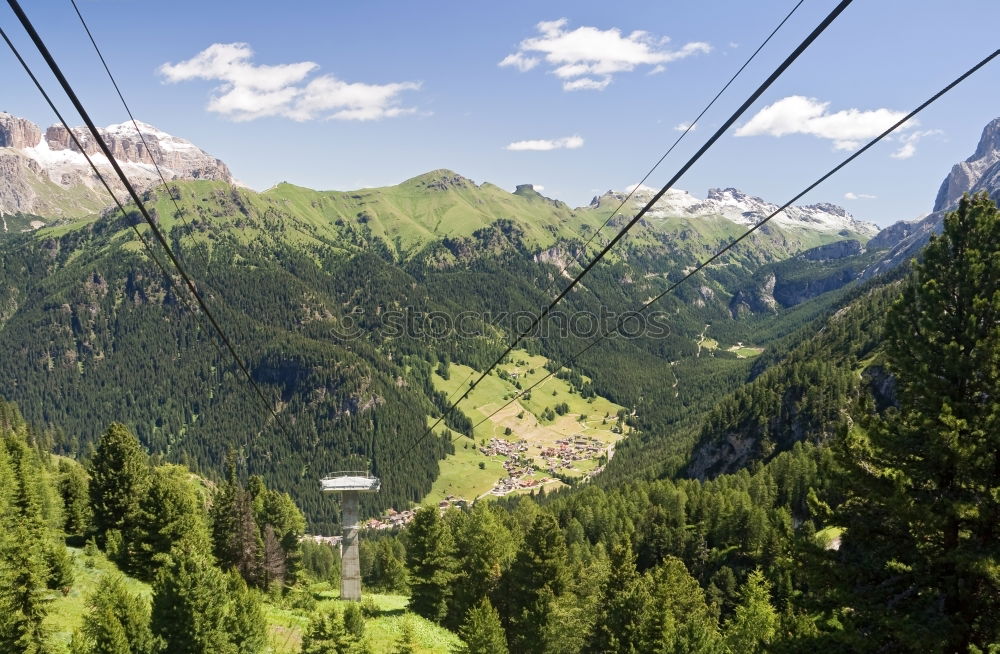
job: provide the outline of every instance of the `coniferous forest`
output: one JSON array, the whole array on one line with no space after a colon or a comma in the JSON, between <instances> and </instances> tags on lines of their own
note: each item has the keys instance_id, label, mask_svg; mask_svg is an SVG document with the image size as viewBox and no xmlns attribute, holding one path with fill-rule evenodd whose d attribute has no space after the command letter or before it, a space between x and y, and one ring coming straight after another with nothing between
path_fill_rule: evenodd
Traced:
<instances>
[{"instance_id":1,"label":"coniferous forest","mask_svg":"<svg viewBox=\"0 0 1000 654\"><path fill-rule=\"evenodd\" d=\"M253 370L262 382L284 388L290 414L309 416L259 464L248 442L187 438L177 418L195 404L202 435L245 425L233 406L223 416L203 390L158 387L202 375L220 395L237 377L198 356L169 362L167 351L133 349L122 358L135 376L115 383L96 374L74 391L87 401L54 403L39 389L10 389L18 401L0 404L0 652L204 653L420 651L529 652L990 652L1000 647L1000 280L1000 211L988 195L965 196L918 258L900 269L773 318L748 320L772 345L757 359L714 357L697 375L684 351L692 343L683 327L666 340L613 341L579 368L596 392L633 408L630 433L600 476L553 491L511 496L447 510L425 505L405 529L362 533L362 575L368 597L359 604L334 601L340 563L336 548L303 536L337 514L318 510L319 494L296 493L318 473L292 474L286 452L306 453L328 420L340 450L323 456L371 463L396 490L382 494L366 513L420 499L449 449L444 439L423 449L405 467L392 458L444 405L429 379L442 360L487 366L497 326L481 325L483 337L429 350L415 338L390 338L370 324L371 338L345 350L323 350L308 327L275 307L284 296L263 286L266 275L233 273L217 292L240 298L239 284L257 284L262 291L245 298L263 318L245 342L260 343ZM112 273L91 277L91 319L71 322L96 352L135 347L147 321L168 322L165 332L205 341L156 274L121 261L136 297L160 299L107 311L99 294ZM534 290L511 272L540 271L527 264L485 260L440 280L431 269L404 271L373 256L357 255L344 264L380 283L366 286L367 302L388 306L418 280L427 303L448 301L431 291L440 283L455 298L475 297L477 275L512 275L503 300L479 294L481 301L532 304ZM20 366L51 365L50 392L70 392L60 377L81 372L49 360L38 345L4 368L12 378ZM315 262L297 264L281 262L287 283L315 289L329 282L309 278ZM102 401L119 408L125 421L97 425L86 408ZM295 393L298 387L327 390L345 410L326 414L332 404ZM664 402L675 390L662 373L673 370L689 386L681 402ZM574 338L530 346L558 359ZM592 288L614 299L615 279L597 277ZM83 298L67 296L65 304L75 317ZM132 428L145 416L163 415L163 422ZM620 363L646 356L655 362L645 368ZM152 407L142 401L159 391L166 401ZM295 466L316 465L302 455ZM222 421L209 432L201 422Z\"/></svg>"}]
</instances>

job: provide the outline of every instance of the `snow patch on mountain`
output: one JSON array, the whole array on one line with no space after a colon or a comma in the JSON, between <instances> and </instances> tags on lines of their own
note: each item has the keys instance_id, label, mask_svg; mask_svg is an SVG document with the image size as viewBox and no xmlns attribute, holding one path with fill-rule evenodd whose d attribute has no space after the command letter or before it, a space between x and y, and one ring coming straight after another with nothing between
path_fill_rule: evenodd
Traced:
<instances>
[{"instance_id":1,"label":"snow patch on mountain","mask_svg":"<svg viewBox=\"0 0 1000 654\"><path fill-rule=\"evenodd\" d=\"M670 189L657 201L646 215L651 218L721 216L738 224L749 227L754 225L777 210L779 206L733 188L709 188L707 199L700 199L685 190ZM776 215L770 222L789 228L801 228L831 233L849 232L869 236L876 234L879 228L872 223L855 219L845 208L829 203L819 203L810 205L792 206ZM610 191L592 200L591 207L622 203L631 191L629 210L634 212L639 210L655 196L657 190L642 185L628 189L624 192Z\"/></svg>"}]
</instances>

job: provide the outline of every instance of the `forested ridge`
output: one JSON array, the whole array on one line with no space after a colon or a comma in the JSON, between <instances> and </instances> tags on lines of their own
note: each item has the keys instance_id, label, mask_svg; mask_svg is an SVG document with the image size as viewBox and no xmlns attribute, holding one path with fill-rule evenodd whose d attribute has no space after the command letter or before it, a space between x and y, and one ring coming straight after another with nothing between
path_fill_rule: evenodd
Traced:
<instances>
[{"instance_id":1,"label":"forested ridge","mask_svg":"<svg viewBox=\"0 0 1000 654\"><path fill-rule=\"evenodd\" d=\"M918 261L895 275L846 292L834 307L803 310L798 326L770 327L784 348L754 360L719 358L718 374L733 381L709 411L696 406L674 418L682 436L675 442L645 430L606 476L556 493L514 497L446 511L426 506L404 531L367 534L362 543L362 573L369 592L406 594L408 620L394 641L375 637L385 613L373 603L340 607L324 595L339 575L335 550L300 539L307 522L291 497L239 468L235 450L214 482L155 455L123 424L106 425L92 448L72 454L85 464L49 453L73 442L66 434L30 427L11 403L0 406L0 514L4 522L0 543L0 651L146 652L415 651L417 618L453 631L466 652L738 652L859 651L988 652L1000 645L1000 585L997 564L1000 463L997 359L1000 347L1000 209L985 195L964 199ZM72 594L83 570L106 559L130 577L108 572L88 595L87 609L69 632L53 633L49 607ZM282 645L275 610L302 620ZM628 466L643 456L657 459L642 468ZM740 451L739 458L717 448L721 441ZM149 598L129 584L149 582ZM698 467L709 449L716 465ZM642 340L615 346L648 347Z\"/></svg>"},{"instance_id":2,"label":"forested ridge","mask_svg":"<svg viewBox=\"0 0 1000 654\"><path fill-rule=\"evenodd\" d=\"M369 468L384 479L385 493L366 499L365 513L373 514L421 500L430 488L449 446L435 435L410 452L430 420L448 406L427 380L441 361L455 361L482 371L563 283L557 276L584 241L567 227L577 221L584 236L596 215L452 178L455 174L440 170L400 186L417 213L440 202L453 214L476 205L477 220L442 238L406 232L413 227L381 198L328 196L285 185L263 195L210 182L178 182L167 192L148 191L146 199L278 415L278 425L259 402L230 358L219 355L206 321L190 313L176 279L166 279L142 250L128 225L140 218L110 213L0 240L0 359L4 395L17 404L28 420L53 432L60 453L87 453L109 421L125 422L154 457L180 464L217 481L223 477L226 452L235 452L239 467L294 495L314 532L333 533L338 507L316 491L315 477L333 469ZM783 314L732 317L727 304L743 273L787 255L803 238L776 229L736 247L727 265L710 268L700 286L684 285L656 307L669 334L610 339L579 360L573 368L593 379L593 391L635 412L630 419L638 438L658 444L747 378L750 362L722 350L700 357L696 340L710 321L713 335L732 343L815 316L836 300L834 291ZM560 362L569 359L600 332L574 333L565 330L566 315L620 316L661 291L730 235L689 222L673 223L640 228L621 255L592 271L581 291L571 294L549 332L528 337L524 347ZM438 334L426 316L472 316ZM498 205L527 213L514 220L493 207ZM674 390L662 381L676 373L685 381ZM179 202L183 215L175 215L171 197ZM458 414L449 426L467 424Z\"/></svg>"}]
</instances>

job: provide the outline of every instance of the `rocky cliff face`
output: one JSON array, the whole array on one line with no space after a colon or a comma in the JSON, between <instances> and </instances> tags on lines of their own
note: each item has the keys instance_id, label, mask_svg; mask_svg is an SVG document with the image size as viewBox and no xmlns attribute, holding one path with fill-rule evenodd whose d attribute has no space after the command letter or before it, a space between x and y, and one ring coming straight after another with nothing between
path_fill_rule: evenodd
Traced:
<instances>
[{"instance_id":1,"label":"rocky cliff face","mask_svg":"<svg viewBox=\"0 0 1000 654\"><path fill-rule=\"evenodd\" d=\"M975 153L964 161L954 165L952 169L941 185L934 206L934 212L952 209L964 193L972 191L986 178L1000 174L1000 170L996 165L1000 160L1000 117L985 126Z\"/></svg>"},{"instance_id":2,"label":"rocky cliff face","mask_svg":"<svg viewBox=\"0 0 1000 654\"><path fill-rule=\"evenodd\" d=\"M964 161L955 165L942 183L934 205L934 212L919 221L894 224L876 235L872 242L880 244L893 244L884 258L864 271L864 277L868 278L886 271L917 256L932 235L940 232L944 215L955 207L963 194L985 191L996 201L1000 201L1000 118L996 118L985 126L974 154Z\"/></svg>"},{"instance_id":3,"label":"rocky cliff face","mask_svg":"<svg viewBox=\"0 0 1000 654\"><path fill-rule=\"evenodd\" d=\"M66 129L59 125L43 131L28 120L0 112L0 214L26 213L49 217L77 216L89 214L113 204ZM235 183L226 164L187 141L140 122L141 139L132 122L108 126L100 131L112 154L136 188L141 191L162 183L152 163L158 164L167 181L179 179L207 179ZM117 180L108 161L87 128L72 128L85 152L90 156L116 193L125 194L124 186Z\"/></svg>"}]
</instances>

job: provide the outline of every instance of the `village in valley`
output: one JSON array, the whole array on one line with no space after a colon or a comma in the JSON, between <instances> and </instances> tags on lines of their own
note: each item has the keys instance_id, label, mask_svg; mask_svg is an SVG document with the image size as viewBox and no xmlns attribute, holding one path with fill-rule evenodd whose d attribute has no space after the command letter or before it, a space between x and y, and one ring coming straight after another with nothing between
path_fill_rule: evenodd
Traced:
<instances>
[{"instance_id":1,"label":"village in valley","mask_svg":"<svg viewBox=\"0 0 1000 654\"><path fill-rule=\"evenodd\" d=\"M437 504L441 510L519 493L535 494L554 490L568 484L584 483L602 470L614 454L614 446L628 433L627 418L630 411L592 392L589 379L565 368L543 380L552 370L550 362L544 357L518 350L459 404L459 409L476 425L471 437L440 426L441 435L453 441L454 452L440 462L441 474L422 504ZM450 396L474 374L471 368L453 363L439 367L433 377L434 387ZM365 523L364 528L379 530L399 528L412 520L415 511L390 509L384 514Z\"/></svg>"}]
</instances>

